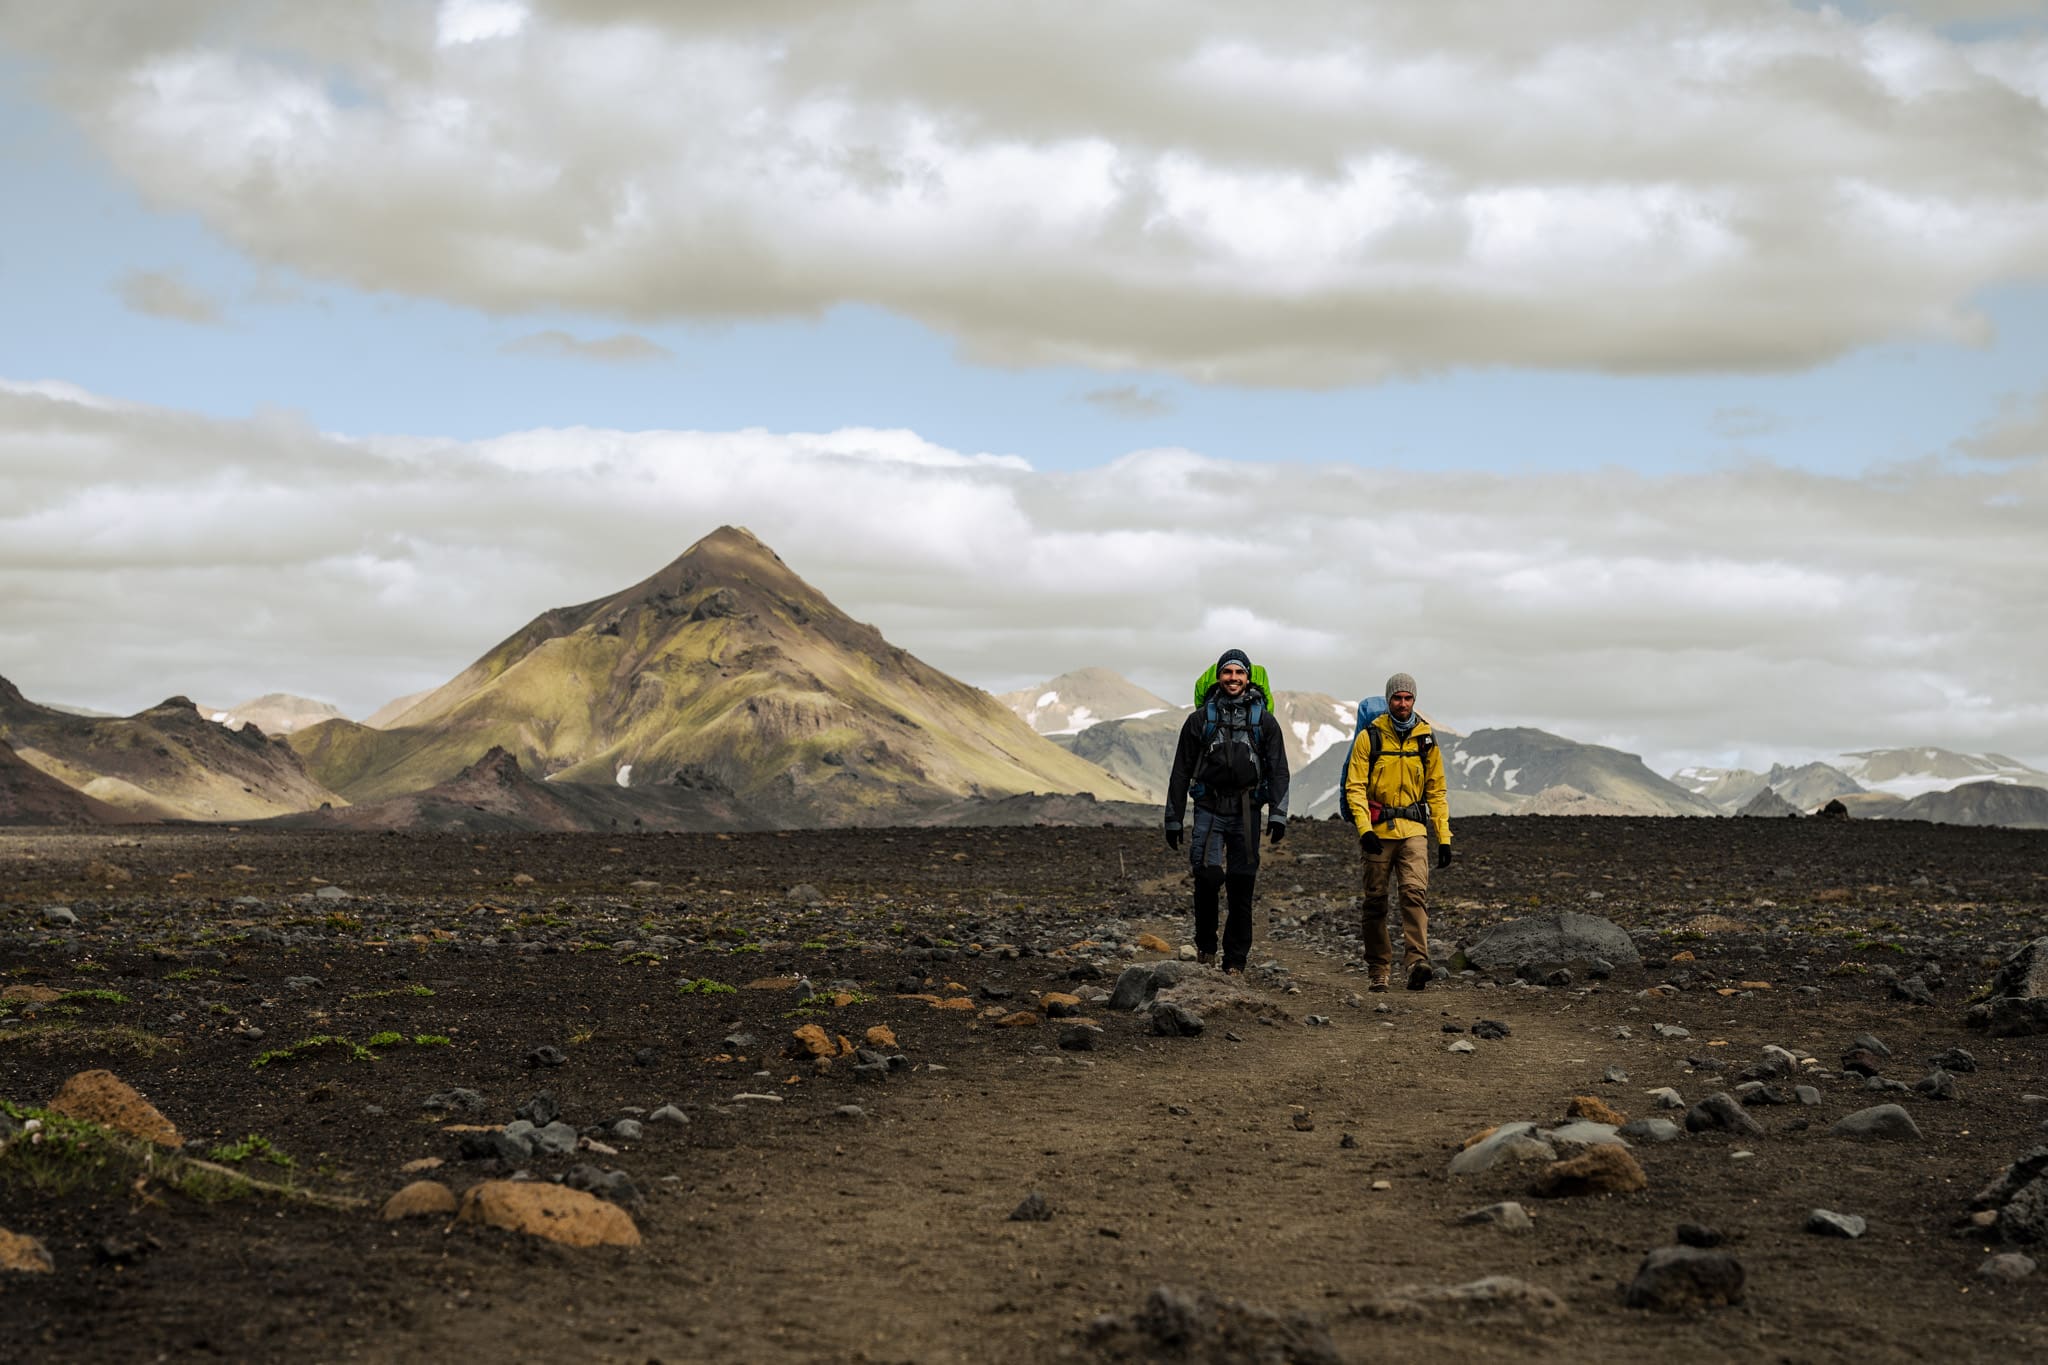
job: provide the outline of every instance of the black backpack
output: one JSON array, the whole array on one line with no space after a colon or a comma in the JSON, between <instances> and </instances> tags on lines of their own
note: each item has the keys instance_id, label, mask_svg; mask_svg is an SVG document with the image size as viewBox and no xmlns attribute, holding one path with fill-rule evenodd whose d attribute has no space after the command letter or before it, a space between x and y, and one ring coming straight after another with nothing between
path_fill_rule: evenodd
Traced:
<instances>
[{"instance_id":1,"label":"black backpack","mask_svg":"<svg viewBox=\"0 0 2048 1365\"><path fill-rule=\"evenodd\" d=\"M1264 789L1259 752L1265 706L1261 693L1250 689L1243 712L1244 724L1234 724L1234 717L1214 699L1206 701L1203 741L1195 763L1191 791L1198 797L1211 788L1226 792Z\"/></svg>"}]
</instances>

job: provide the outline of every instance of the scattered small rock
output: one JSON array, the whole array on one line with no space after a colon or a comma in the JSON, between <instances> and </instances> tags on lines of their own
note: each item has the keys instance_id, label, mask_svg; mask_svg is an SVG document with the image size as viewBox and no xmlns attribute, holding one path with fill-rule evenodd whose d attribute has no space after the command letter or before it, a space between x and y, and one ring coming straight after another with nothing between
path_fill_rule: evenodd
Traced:
<instances>
[{"instance_id":1,"label":"scattered small rock","mask_svg":"<svg viewBox=\"0 0 2048 1365\"><path fill-rule=\"evenodd\" d=\"M1552 1198L1641 1191L1648 1188L1647 1176L1625 1147L1608 1144L1589 1147L1577 1156L1547 1166L1531 1185L1531 1193L1541 1197Z\"/></svg>"},{"instance_id":2,"label":"scattered small rock","mask_svg":"<svg viewBox=\"0 0 2048 1365\"><path fill-rule=\"evenodd\" d=\"M1465 1225L1485 1225L1497 1227L1504 1231L1517 1233L1531 1230L1534 1225L1529 1214L1519 1202L1506 1201L1467 1211L1459 1217L1458 1222Z\"/></svg>"},{"instance_id":3,"label":"scattered small rock","mask_svg":"<svg viewBox=\"0 0 2048 1365\"><path fill-rule=\"evenodd\" d=\"M1857 1111L1837 1121L1829 1130L1833 1135L1868 1140L1915 1141L1922 1139L1923 1134L1908 1112L1898 1104L1883 1104Z\"/></svg>"},{"instance_id":4,"label":"scattered small rock","mask_svg":"<svg viewBox=\"0 0 2048 1365\"><path fill-rule=\"evenodd\" d=\"M1912 1085L1912 1091L1925 1097L1937 1100L1953 1100L1956 1096L1957 1085L1954 1075L1948 1071L1938 1068Z\"/></svg>"},{"instance_id":5,"label":"scattered small rock","mask_svg":"<svg viewBox=\"0 0 2048 1365\"><path fill-rule=\"evenodd\" d=\"M1088 1344L1105 1360L1208 1362L1245 1361L1270 1362L1274 1365L1344 1365L1326 1329L1300 1313L1282 1314L1234 1300L1215 1298L1205 1293L1162 1285L1151 1291L1142 1307L1132 1314L1099 1316L1087 1329Z\"/></svg>"},{"instance_id":6,"label":"scattered small rock","mask_svg":"<svg viewBox=\"0 0 2048 1365\"><path fill-rule=\"evenodd\" d=\"M1977 1273L1980 1277L2007 1282L2016 1282L2027 1278L2036 1272L2037 1264L2033 1257L2017 1252L2008 1252L1989 1256L1979 1264Z\"/></svg>"},{"instance_id":7,"label":"scattered small rock","mask_svg":"<svg viewBox=\"0 0 2048 1365\"><path fill-rule=\"evenodd\" d=\"M405 1186L390 1196L383 1206L380 1217L387 1222L416 1217L442 1217L456 1214L458 1203L453 1193L445 1184L430 1180L419 1180Z\"/></svg>"},{"instance_id":8,"label":"scattered small rock","mask_svg":"<svg viewBox=\"0 0 2048 1365\"><path fill-rule=\"evenodd\" d=\"M1724 1235L1718 1230L1707 1225L1691 1222L1678 1223L1675 1233L1678 1242L1686 1246L1704 1249L1717 1247L1725 1240Z\"/></svg>"},{"instance_id":9,"label":"scattered small rock","mask_svg":"<svg viewBox=\"0 0 2048 1365\"><path fill-rule=\"evenodd\" d=\"M1446 1310L1462 1315L1478 1313L1521 1312L1546 1320L1564 1315L1564 1303L1554 1292L1515 1277L1499 1275L1455 1285L1404 1285L1358 1305L1356 1311L1372 1318L1416 1317L1432 1310Z\"/></svg>"},{"instance_id":10,"label":"scattered small rock","mask_svg":"<svg viewBox=\"0 0 2048 1365\"><path fill-rule=\"evenodd\" d=\"M565 1053L559 1048L552 1045L540 1045L527 1050L522 1059L523 1065L530 1070L546 1067L558 1067L564 1065L568 1059Z\"/></svg>"},{"instance_id":11,"label":"scattered small rock","mask_svg":"<svg viewBox=\"0 0 2048 1365\"><path fill-rule=\"evenodd\" d=\"M58 1114L110 1128L162 1147L175 1148L184 1142L176 1127L140 1093L106 1069L79 1072L66 1079L47 1107Z\"/></svg>"},{"instance_id":12,"label":"scattered small rock","mask_svg":"<svg viewBox=\"0 0 2048 1365\"><path fill-rule=\"evenodd\" d=\"M1863 1217L1851 1214L1841 1214L1826 1209L1816 1208L1809 1212L1804 1225L1804 1230L1809 1233L1822 1236L1849 1239L1860 1238L1866 1230L1867 1222Z\"/></svg>"},{"instance_id":13,"label":"scattered small rock","mask_svg":"<svg viewBox=\"0 0 2048 1365\"><path fill-rule=\"evenodd\" d=\"M1573 1096L1566 1109L1566 1117L1581 1118L1618 1128L1628 1122L1628 1115L1615 1109L1599 1098L1591 1095ZM1626 1080L1626 1072L1621 1077Z\"/></svg>"},{"instance_id":14,"label":"scattered small rock","mask_svg":"<svg viewBox=\"0 0 2048 1365\"><path fill-rule=\"evenodd\" d=\"M1630 1141L1651 1144L1661 1144L1677 1140L1682 1132L1678 1125L1670 1120L1658 1117L1643 1117L1629 1121L1617 1130L1619 1136Z\"/></svg>"},{"instance_id":15,"label":"scattered small rock","mask_svg":"<svg viewBox=\"0 0 2048 1365\"><path fill-rule=\"evenodd\" d=\"M1760 1136L1765 1131L1734 1096L1725 1091L1714 1093L1704 1098L1686 1112L1685 1127L1691 1132L1726 1131L1745 1136Z\"/></svg>"},{"instance_id":16,"label":"scattered small rock","mask_svg":"<svg viewBox=\"0 0 2048 1365\"><path fill-rule=\"evenodd\" d=\"M1684 1312L1735 1304L1743 1301L1745 1274L1739 1261L1727 1252L1687 1246L1657 1248L1648 1253L1624 1293L1624 1302L1631 1308L1670 1312Z\"/></svg>"},{"instance_id":17,"label":"scattered small rock","mask_svg":"<svg viewBox=\"0 0 2048 1365\"><path fill-rule=\"evenodd\" d=\"M55 1272L55 1262L42 1242L34 1237L0 1228L0 1273L16 1273L45 1274Z\"/></svg>"},{"instance_id":18,"label":"scattered small rock","mask_svg":"<svg viewBox=\"0 0 2048 1365\"><path fill-rule=\"evenodd\" d=\"M1045 1222L1051 1220L1053 1213L1042 1193L1032 1190L1008 1215L1007 1221Z\"/></svg>"},{"instance_id":19,"label":"scattered small rock","mask_svg":"<svg viewBox=\"0 0 2048 1365\"><path fill-rule=\"evenodd\" d=\"M623 1208L585 1192L542 1181L492 1180L474 1186L462 1197L457 1215L458 1221L487 1224L573 1246L617 1245L637 1246L642 1239L631 1217Z\"/></svg>"}]
</instances>

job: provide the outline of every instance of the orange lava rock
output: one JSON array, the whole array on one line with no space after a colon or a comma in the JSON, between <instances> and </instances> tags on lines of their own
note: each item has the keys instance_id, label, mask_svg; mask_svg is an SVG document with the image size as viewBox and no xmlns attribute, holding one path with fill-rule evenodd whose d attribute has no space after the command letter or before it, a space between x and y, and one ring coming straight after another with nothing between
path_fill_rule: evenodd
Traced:
<instances>
[{"instance_id":1,"label":"orange lava rock","mask_svg":"<svg viewBox=\"0 0 2048 1365\"><path fill-rule=\"evenodd\" d=\"M1677 962L1688 962L1696 960L1695 955L1689 950L1681 950L1671 956L1670 961Z\"/></svg>"},{"instance_id":2,"label":"orange lava rock","mask_svg":"<svg viewBox=\"0 0 2048 1365\"><path fill-rule=\"evenodd\" d=\"M911 1000L923 1002L935 1006L939 1004L941 998L936 994L899 994L893 998L901 1000Z\"/></svg>"},{"instance_id":3,"label":"orange lava rock","mask_svg":"<svg viewBox=\"0 0 2048 1365\"><path fill-rule=\"evenodd\" d=\"M1739 981L1736 989L1752 991L1771 990L1771 983L1762 981Z\"/></svg>"},{"instance_id":4,"label":"orange lava rock","mask_svg":"<svg viewBox=\"0 0 2048 1365\"><path fill-rule=\"evenodd\" d=\"M41 1274L54 1272L54 1261L43 1243L34 1237L0 1228L0 1272L31 1273Z\"/></svg>"},{"instance_id":5,"label":"orange lava rock","mask_svg":"<svg viewBox=\"0 0 2048 1365\"><path fill-rule=\"evenodd\" d=\"M798 978L790 976L759 978L746 983L745 989L756 990L778 990L795 988Z\"/></svg>"},{"instance_id":6,"label":"orange lava rock","mask_svg":"<svg viewBox=\"0 0 2048 1365\"><path fill-rule=\"evenodd\" d=\"M965 996L956 996L932 1001L932 1008L941 1010L960 1011L972 1011L975 1007L973 1000Z\"/></svg>"},{"instance_id":7,"label":"orange lava rock","mask_svg":"<svg viewBox=\"0 0 2048 1365\"><path fill-rule=\"evenodd\" d=\"M1160 937L1149 933L1141 933L1136 941L1136 946L1141 950L1150 952L1169 953L1174 951L1173 947Z\"/></svg>"},{"instance_id":8,"label":"orange lava rock","mask_svg":"<svg viewBox=\"0 0 2048 1365\"><path fill-rule=\"evenodd\" d=\"M487 1224L577 1247L604 1245L637 1246L642 1239L631 1217L621 1208L585 1192L540 1181L493 1180L474 1186L464 1194L457 1217L459 1221Z\"/></svg>"},{"instance_id":9,"label":"orange lava rock","mask_svg":"<svg viewBox=\"0 0 2048 1365\"><path fill-rule=\"evenodd\" d=\"M789 1050L792 1056L830 1057L838 1055L838 1044L820 1025L806 1024L792 1031L792 1043Z\"/></svg>"},{"instance_id":10,"label":"orange lava rock","mask_svg":"<svg viewBox=\"0 0 2048 1365\"><path fill-rule=\"evenodd\" d=\"M1034 1027L1040 1024L1041 1016L1034 1011L1025 1010L1008 1014L997 1021L1000 1027Z\"/></svg>"},{"instance_id":11,"label":"orange lava rock","mask_svg":"<svg viewBox=\"0 0 2048 1365\"><path fill-rule=\"evenodd\" d=\"M1588 1148L1578 1156L1550 1164L1537 1177L1531 1188L1532 1193L1541 1197L1572 1197L1596 1194L1633 1192L1648 1189L1647 1177L1628 1150L1620 1146L1603 1144Z\"/></svg>"},{"instance_id":12,"label":"orange lava rock","mask_svg":"<svg viewBox=\"0 0 2048 1365\"><path fill-rule=\"evenodd\" d=\"M1497 1129L1497 1125L1469 1136L1461 1145L1461 1150L1468 1149L1490 1137Z\"/></svg>"},{"instance_id":13,"label":"orange lava rock","mask_svg":"<svg viewBox=\"0 0 2048 1365\"><path fill-rule=\"evenodd\" d=\"M1078 996L1061 992L1047 992L1040 997L1041 1006L1049 1017L1057 1018L1068 1017L1080 1013L1081 1002Z\"/></svg>"},{"instance_id":14,"label":"orange lava rock","mask_svg":"<svg viewBox=\"0 0 2048 1365\"><path fill-rule=\"evenodd\" d=\"M1627 1115L1615 1109L1599 1098L1591 1095L1580 1095L1572 1098L1566 1110L1566 1117L1584 1119L1613 1126L1618 1128L1627 1122Z\"/></svg>"},{"instance_id":15,"label":"orange lava rock","mask_svg":"<svg viewBox=\"0 0 2048 1365\"><path fill-rule=\"evenodd\" d=\"M900 1045L896 1035L889 1026L877 1024L868 1028L865 1033L865 1041L869 1046L878 1048L899 1049Z\"/></svg>"},{"instance_id":16,"label":"orange lava rock","mask_svg":"<svg viewBox=\"0 0 2048 1365\"><path fill-rule=\"evenodd\" d=\"M852 1055L855 1049L853 1043L843 1034L837 1035L838 1055L842 1057Z\"/></svg>"},{"instance_id":17,"label":"orange lava rock","mask_svg":"<svg viewBox=\"0 0 2048 1365\"><path fill-rule=\"evenodd\" d=\"M854 1003L859 998L851 992L837 992L832 997L832 1002L835 1007L843 1008Z\"/></svg>"},{"instance_id":18,"label":"orange lava rock","mask_svg":"<svg viewBox=\"0 0 2048 1365\"><path fill-rule=\"evenodd\" d=\"M175 1148L183 1143L178 1130L147 1099L108 1070L81 1071L66 1080L48 1107L56 1113L126 1133L157 1145Z\"/></svg>"},{"instance_id":19,"label":"orange lava rock","mask_svg":"<svg viewBox=\"0 0 2048 1365\"><path fill-rule=\"evenodd\" d=\"M410 1183L395 1193L386 1201L381 1212L382 1221L395 1221L406 1218L447 1216L456 1212L457 1202L453 1193L448 1187L436 1181L421 1180Z\"/></svg>"}]
</instances>

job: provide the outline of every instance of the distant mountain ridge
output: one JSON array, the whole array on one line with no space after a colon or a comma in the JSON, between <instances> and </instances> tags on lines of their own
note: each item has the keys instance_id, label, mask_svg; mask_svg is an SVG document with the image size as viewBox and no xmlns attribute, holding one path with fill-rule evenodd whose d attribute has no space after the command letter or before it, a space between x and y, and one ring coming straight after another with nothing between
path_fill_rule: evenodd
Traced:
<instances>
[{"instance_id":1,"label":"distant mountain ridge","mask_svg":"<svg viewBox=\"0 0 2048 1365\"><path fill-rule=\"evenodd\" d=\"M232 732L205 719L188 699L176 696L132 716L111 718L74 715L28 701L12 684L0 678L0 735L25 763L70 788L135 818L216 821L255 820L341 802L336 794L313 778L290 748L252 727Z\"/></svg>"},{"instance_id":2,"label":"distant mountain ridge","mask_svg":"<svg viewBox=\"0 0 2048 1365\"><path fill-rule=\"evenodd\" d=\"M266 735L279 736L326 720L345 718L341 710L330 703L284 693L269 693L226 708L199 707L200 712L211 720L235 731L250 723L258 726Z\"/></svg>"},{"instance_id":3,"label":"distant mountain ridge","mask_svg":"<svg viewBox=\"0 0 2048 1365\"><path fill-rule=\"evenodd\" d=\"M996 698L1039 734L1049 736L1076 734L1100 722L1148 717L1180 708L1106 668L1088 667L1061 674L1038 687L997 694Z\"/></svg>"},{"instance_id":4,"label":"distant mountain ridge","mask_svg":"<svg viewBox=\"0 0 2048 1365\"><path fill-rule=\"evenodd\" d=\"M2048 788L1994 780L1980 780L1943 791L1924 793L1893 809L1886 818L1905 820L1925 820L1937 823L2029 829L2048 829Z\"/></svg>"}]
</instances>

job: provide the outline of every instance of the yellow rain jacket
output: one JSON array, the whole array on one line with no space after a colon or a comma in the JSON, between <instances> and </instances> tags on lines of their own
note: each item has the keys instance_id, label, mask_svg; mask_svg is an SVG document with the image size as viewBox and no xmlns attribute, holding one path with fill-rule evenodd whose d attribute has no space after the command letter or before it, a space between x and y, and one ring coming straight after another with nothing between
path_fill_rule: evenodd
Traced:
<instances>
[{"instance_id":1,"label":"yellow rain jacket","mask_svg":"<svg viewBox=\"0 0 2048 1365\"><path fill-rule=\"evenodd\" d=\"M1441 751L1428 722L1419 718L1405 738L1392 728L1390 716L1381 714L1368 727L1378 732L1380 753L1376 764L1371 760L1371 736L1361 736L1353 748L1345 777L1346 794L1358 834L1374 833L1383 839L1402 839L1433 832L1438 843L1451 843L1446 782ZM1413 806L1426 806L1428 821L1388 815L1383 812ZM1370 823L1369 802L1384 808L1380 823Z\"/></svg>"}]
</instances>

